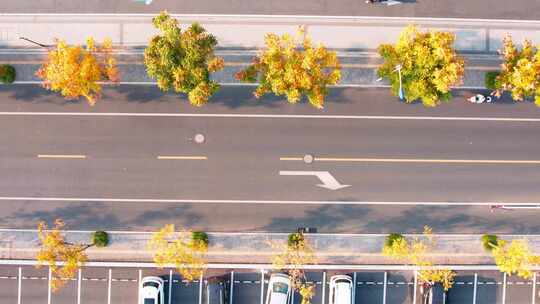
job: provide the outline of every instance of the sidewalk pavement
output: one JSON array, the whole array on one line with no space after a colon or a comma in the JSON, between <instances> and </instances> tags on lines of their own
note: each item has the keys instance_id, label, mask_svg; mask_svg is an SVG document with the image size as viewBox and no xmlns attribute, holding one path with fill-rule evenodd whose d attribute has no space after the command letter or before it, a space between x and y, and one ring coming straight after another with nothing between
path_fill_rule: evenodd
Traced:
<instances>
[{"instance_id":1,"label":"sidewalk pavement","mask_svg":"<svg viewBox=\"0 0 540 304\"><path fill-rule=\"evenodd\" d=\"M386 235L380 234L315 234L306 234L317 253L319 264L401 264L399 262L380 255ZM271 243L285 243L289 234L283 233L209 233L209 245L208 260L212 263L270 263L272 255L280 251L271 247ZM434 235L437 246L432 256L434 262L441 264L465 265L470 264L494 264L491 256L482 248L481 235ZM104 248L91 247L87 251L90 261L99 261L116 262L120 261L141 262L152 262L152 256L146 249L147 242L152 236L152 232L109 232L110 244ZM32 230L20 230L0 229L0 259L34 259L39 246L37 232ZM513 239L526 238L535 252L540 252L540 235L499 235L500 238L509 240ZM69 242L89 243L91 232L73 231L64 233ZM412 235L404 235L408 237L423 237Z\"/></svg>"},{"instance_id":2,"label":"sidewalk pavement","mask_svg":"<svg viewBox=\"0 0 540 304\"><path fill-rule=\"evenodd\" d=\"M534 43L540 43L540 21L467 19L390 17L337 17L303 16L185 15L172 15L180 21L182 27L197 21L217 38L221 48L236 49L254 49L264 47L264 35L270 32L280 34L285 33L296 34L299 25L303 25L307 34L311 36L315 42L323 42L328 48L346 50L375 50L379 44L395 42L404 27L410 24L415 24L423 28L451 31L456 34L455 48L461 52L494 53L501 47L503 38L507 32L520 42L523 38L532 39ZM46 44L52 44L55 38L63 39L70 43L83 43L89 35L100 41L109 36L118 47L144 47L156 31L151 23L154 14L122 15L93 14L89 15L79 14L53 14L49 15L29 14L0 14L0 46L6 48L29 47L34 46L18 38L25 37Z\"/></svg>"}]
</instances>

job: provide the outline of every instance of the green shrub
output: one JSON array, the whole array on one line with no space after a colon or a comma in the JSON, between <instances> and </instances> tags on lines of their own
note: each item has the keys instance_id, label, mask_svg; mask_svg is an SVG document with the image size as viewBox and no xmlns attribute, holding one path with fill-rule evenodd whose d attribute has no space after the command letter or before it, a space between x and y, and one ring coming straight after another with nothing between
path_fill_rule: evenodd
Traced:
<instances>
[{"instance_id":1,"label":"green shrub","mask_svg":"<svg viewBox=\"0 0 540 304\"><path fill-rule=\"evenodd\" d=\"M109 241L108 235L107 232L103 231L95 231L92 235L92 244L96 246L97 247L105 247L108 245Z\"/></svg>"},{"instance_id":2,"label":"green shrub","mask_svg":"<svg viewBox=\"0 0 540 304\"><path fill-rule=\"evenodd\" d=\"M193 231L192 234L192 241L195 243L200 243L204 245L206 247L208 247L209 242L207 233L200 231Z\"/></svg>"},{"instance_id":3,"label":"green shrub","mask_svg":"<svg viewBox=\"0 0 540 304\"><path fill-rule=\"evenodd\" d=\"M16 72L14 67L13 66L4 64L5 65L0 65L0 82L6 84L10 84L14 82L16 76Z\"/></svg>"},{"instance_id":4,"label":"green shrub","mask_svg":"<svg viewBox=\"0 0 540 304\"><path fill-rule=\"evenodd\" d=\"M496 89L496 78L499 76L500 72L496 71L489 71L485 73L485 86L487 89L494 90Z\"/></svg>"},{"instance_id":5,"label":"green shrub","mask_svg":"<svg viewBox=\"0 0 540 304\"><path fill-rule=\"evenodd\" d=\"M493 247L498 245L498 238L496 235L484 234L482 237L482 241L484 249L488 251L490 251L494 248Z\"/></svg>"},{"instance_id":6,"label":"green shrub","mask_svg":"<svg viewBox=\"0 0 540 304\"><path fill-rule=\"evenodd\" d=\"M386 237L385 242L385 247L387 247L387 248L391 247L396 240L404 239L405 238L403 235L396 233L391 233Z\"/></svg>"},{"instance_id":7,"label":"green shrub","mask_svg":"<svg viewBox=\"0 0 540 304\"><path fill-rule=\"evenodd\" d=\"M297 232L289 234L287 243L289 248L293 248L297 246L300 242L304 241L304 234L300 232Z\"/></svg>"}]
</instances>

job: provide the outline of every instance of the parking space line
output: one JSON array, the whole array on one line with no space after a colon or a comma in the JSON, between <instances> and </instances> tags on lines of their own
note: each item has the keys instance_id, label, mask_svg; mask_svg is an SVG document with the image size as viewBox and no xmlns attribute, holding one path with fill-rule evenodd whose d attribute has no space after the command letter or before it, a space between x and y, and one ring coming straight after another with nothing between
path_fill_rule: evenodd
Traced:
<instances>
[{"instance_id":1,"label":"parking space line","mask_svg":"<svg viewBox=\"0 0 540 304\"><path fill-rule=\"evenodd\" d=\"M323 271L322 289L321 304L325 304L325 299L326 283L326 271Z\"/></svg>"},{"instance_id":2,"label":"parking space line","mask_svg":"<svg viewBox=\"0 0 540 304\"><path fill-rule=\"evenodd\" d=\"M416 269L414 272L414 281L413 298L413 304L416 304L417 301L416 300L417 294L418 272Z\"/></svg>"},{"instance_id":3,"label":"parking space line","mask_svg":"<svg viewBox=\"0 0 540 304\"><path fill-rule=\"evenodd\" d=\"M49 265L48 270L48 285L47 298L48 296L47 303L50 304L51 304L51 287L52 271Z\"/></svg>"},{"instance_id":4,"label":"parking space line","mask_svg":"<svg viewBox=\"0 0 540 304\"><path fill-rule=\"evenodd\" d=\"M107 303L110 304L111 304L111 291L112 275L112 270L113 269L109 268L108 277L108 288Z\"/></svg>"},{"instance_id":5,"label":"parking space line","mask_svg":"<svg viewBox=\"0 0 540 304\"><path fill-rule=\"evenodd\" d=\"M168 284L169 282L168 298L168 302L169 304L171 303L172 293L172 283L173 279L172 277L173 273L172 269L170 269L169 274L169 280Z\"/></svg>"},{"instance_id":6,"label":"parking space line","mask_svg":"<svg viewBox=\"0 0 540 304\"><path fill-rule=\"evenodd\" d=\"M507 280L507 276L505 271L503 274L503 289L502 300L502 304L506 304L506 294Z\"/></svg>"},{"instance_id":7,"label":"parking space line","mask_svg":"<svg viewBox=\"0 0 540 304\"><path fill-rule=\"evenodd\" d=\"M77 295L77 304L80 304L81 302L81 289L82 275L82 271L79 267L78 272L78 278Z\"/></svg>"},{"instance_id":8,"label":"parking space line","mask_svg":"<svg viewBox=\"0 0 540 304\"><path fill-rule=\"evenodd\" d=\"M234 282L234 271L231 271L230 282L230 293L229 304L233 304L233 300Z\"/></svg>"},{"instance_id":9,"label":"parking space line","mask_svg":"<svg viewBox=\"0 0 540 304\"><path fill-rule=\"evenodd\" d=\"M205 156L157 156L157 159L160 160L207 160L207 157Z\"/></svg>"},{"instance_id":10,"label":"parking space line","mask_svg":"<svg viewBox=\"0 0 540 304\"><path fill-rule=\"evenodd\" d=\"M478 277L478 275L476 272L474 275L474 279L473 296L473 303L471 304L476 304L477 294Z\"/></svg>"},{"instance_id":11,"label":"parking space line","mask_svg":"<svg viewBox=\"0 0 540 304\"><path fill-rule=\"evenodd\" d=\"M353 287L352 292L353 304L355 303L355 299L356 299L355 295L357 286L356 281L357 283L357 274L355 271L353 274L353 283L354 289Z\"/></svg>"},{"instance_id":12,"label":"parking space line","mask_svg":"<svg viewBox=\"0 0 540 304\"><path fill-rule=\"evenodd\" d=\"M264 302L264 269L261 269L261 295L259 301L260 304L263 304ZM293 297L294 295L294 290L292 293ZM294 299L293 302L291 303L294 303Z\"/></svg>"},{"instance_id":13,"label":"parking space line","mask_svg":"<svg viewBox=\"0 0 540 304\"><path fill-rule=\"evenodd\" d=\"M386 304L387 290L387 271L385 271L384 273L384 277L383 294L383 299L382 303L385 304Z\"/></svg>"},{"instance_id":14,"label":"parking space line","mask_svg":"<svg viewBox=\"0 0 540 304\"><path fill-rule=\"evenodd\" d=\"M202 298L203 282L203 273L200 274L199 285L198 302L198 304L202 304Z\"/></svg>"},{"instance_id":15,"label":"parking space line","mask_svg":"<svg viewBox=\"0 0 540 304\"><path fill-rule=\"evenodd\" d=\"M22 279L22 267L18 267L18 290L17 303L20 304L21 304L21 297Z\"/></svg>"},{"instance_id":16,"label":"parking space line","mask_svg":"<svg viewBox=\"0 0 540 304\"><path fill-rule=\"evenodd\" d=\"M140 299L140 289L141 289L140 287L142 283L142 269L139 269L138 272L138 289L137 287L138 293L138 299Z\"/></svg>"},{"instance_id":17,"label":"parking space line","mask_svg":"<svg viewBox=\"0 0 540 304\"><path fill-rule=\"evenodd\" d=\"M85 159L86 157L86 155L71 155L63 154L65 155L60 154L56 155L57 154L38 154L37 157L40 158L47 158L66 159Z\"/></svg>"},{"instance_id":18,"label":"parking space line","mask_svg":"<svg viewBox=\"0 0 540 304\"><path fill-rule=\"evenodd\" d=\"M534 304L536 303L536 272L534 272L533 277L533 285L532 292L533 290L532 299L531 303Z\"/></svg>"}]
</instances>

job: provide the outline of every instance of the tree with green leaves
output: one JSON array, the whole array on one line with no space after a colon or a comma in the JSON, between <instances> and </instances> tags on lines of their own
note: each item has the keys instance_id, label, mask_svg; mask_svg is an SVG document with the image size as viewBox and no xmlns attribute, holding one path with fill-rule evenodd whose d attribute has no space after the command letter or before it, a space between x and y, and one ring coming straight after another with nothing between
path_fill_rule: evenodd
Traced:
<instances>
[{"instance_id":1,"label":"tree with green leaves","mask_svg":"<svg viewBox=\"0 0 540 304\"><path fill-rule=\"evenodd\" d=\"M144 60L148 75L152 78L157 80L158 87L164 91L174 90L176 93L186 93L191 104L195 106L200 106L206 103L211 96L220 89L218 83L210 79L210 73L223 69L224 63L223 59L214 55L214 50L217 44L217 39L206 31L200 24L194 23L182 32L177 20L164 11L153 19L153 23L160 33L152 37L144 53Z\"/></svg>"},{"instance_id":2,"label":"tree with green leaves","mask_svg":"<svg viewBox=\"0 0 540 304\"><path fill-rule=\"evenodd\" d=\"M494 95L500 97L504 91L508 91L514 100L521 101L525 99L534 98L535 104L540 107L540 48L533 46L530 40L524 40L521 50L516 47L510 35L506 35L503 40L503 49L498 51L503 57L503 62L501 65L501 70L495 80L495 88Z\"/></svg>"},{"instance_id":3,"label":"tree with green leaves","mask_svg":"<svg viewBox=\"0 0 540 304\"><path fill-rule=\"evenodd\" d=\"M455 39L455 34L448 32L432 31L422 32L415 26L408 26L401 34L395 45L383 44L378 47L378 52L384 61L377 71L379 77L389 79L391 86L392 94L399 96L400 78L401 78L405 101L409 103L421 99L424 105L432 107L438 105L441 101L448 101L451 97L450 88L460 82L464 73L464 60L456 52L453 46ZM396 69L400 66L400 74Z\"/></svg>"},{"instance_id":4,"label":"tree with green leaves","mask_svg":"<svg viewBox=\"0 0 540 304\"><path fill-rule=\"evenodd\" d=\"M266 35L265 40L266 48L258 55L250 66L236 74L236 78L243 82L260 82L253 95L257 98L271 92L279 96L285 96L290 103L296 103L301 100L302 96L306 96L310 104L319 109L323 108L325 97L328 92L328 85L334 85L338 83L341 77L339 62L335 51L330 51L322 44L314 45L309 37L305 33L301 26L296 37L286 34L280 36L271 33Z\"/></svg>"}]
</instances>

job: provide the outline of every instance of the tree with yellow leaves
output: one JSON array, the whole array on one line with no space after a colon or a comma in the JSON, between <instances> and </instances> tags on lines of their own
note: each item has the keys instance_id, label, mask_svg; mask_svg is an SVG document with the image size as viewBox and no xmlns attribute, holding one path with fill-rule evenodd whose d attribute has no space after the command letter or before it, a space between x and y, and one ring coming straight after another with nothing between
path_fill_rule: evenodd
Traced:
<instances>
[{"instance_id":1,"label":"tree with yellow leaves","mask_svg":"<svg viewBox=\"0 0 540 304\"><path fill-rule=\"evenodd\" d=\"M152 19L152 23L160 33L152 37L148 46L144 51L144 62L149 76L157 81L158 87L164 91L172 90L187 94L190 104L197 106L201 106L207 102L211 96L219 90L219 84L210 78L210 74L224 68L224 60L220 57L215 56L214 51L218 43L216 37L207 32L199 23L193 23L183 31L179 26L178 21L163 10L159 15Z\"/></svg>"},{"instance_id":2,"label":"tree with yellow leaves","mask_svg":"<svg viewBox=\"0 0 540 304\"><path fill-rule=\"evenodd\" d=\"M119 72L117 68L117 64L112 52L112 41L107 39L100 45L96 44L93 38L88 38L85 47L78 45L72 46L61 40L56 41L56 46L48 52L47 58L35 75L43 80L43 87L52 91L59 92L67 99L76 99L81 97L85 97L90 105L94 105L101 95L101 82L117 83L119 80Z\"/></svg>"},{"instance_id":3,"label":"tree with yellow leaves","mask_svg":"<svg viewBox=\"0 0 540 304\"><path fill-rule=\"evenodd\" d=\"M280 36L271 33L266 35L265 39L266 49L261 52L250 66L236 74L236 78L243 82L254 82L258 80L259 84L254 94L257 99L267 93L271 92L279 96L285 96L290 103L297 103L305 95L311 105L322 110L324 103L324 99L328 92L327 86L337 84L341 77L339 61L335 51L330 51L322 44L314 46L310 38L305 33L301 26L296 38L288 34Z\"/></svg>"},{"instance_id":4,"label":"tree with yellow leaves","mask_svg":"<svg viewBox=\"0 0 540 304\"><path fill-rule=\"evenodd\" d=\"M451 98L450 90L451 86L460 83L464 72L464 60L458 56L453 46L455 39L455 34L448 32L430 31L422 32L415 26L408 26L401 34L395 45L383 44L378 47L378 52L384 61L377 71L379 77L390 79L392 93L398 97L401 82L406 102L413 102L421 98L423 104L430 107L438 105L440 100L447 101Z\"/></svg>"},{"instance_id":5,"label":"tree with yellow leaves","mask_svg":"<svg viewBox=\"0 0 540 304\"><path fill-rule=\"evenodd\" d=\"M416 237L411 239L407 239L403 236L398 234L390 234L387 238L382 251L383 255L397 260L401 260L413 265L426 268L419 271L418 275L420 282L427 283L430 287L437 283L441 283L445 291L451 288L454 282L455 272L448 269L432 269L433 263L429 258L429 255L435 247L436 243L433 236L431 227L425 226L422 237Z\"/></svg>"},{"instance_id":6,"label":"tree with yellow leaves","mask_svg":"<svg viewBox=\"0 0 540 304\"><path fill-rule=\"evenodd\" d=\"M154 261L159 267L163 267L167 264L174 264L184 279L191 281L198 278L203 275L206 270L207 261L205 256L208 249L208 238L205 232L193 232L185 231L175 232L175 226L169 223L155 233L147 245L148 249L154 252Z\"/></svg>"},{"instance_id":7,"label":"tree with yellow leaves","mask_svg":"<svg viewBox=\"0 0 540 304\"><path fill-rule=\"evenodd\" d=\"M514 274L525 279L529 279L533 276L532 267L540 264L540 256L534 255L529 246L527 240L523 239L515 239L510 242L498 239L496 244L491 244L492 247L491 252L496 264L501 272L503 272L511 276Z\"/></svg>"},{"instance_id":8,"label":"tree with yellow leaves","mask_svg":"<svg viewBox=\"0 0 540 304\"><path fill-rule=\"evenodd\" d=\"M496 77L494 81L495 90L493 94L499 98L504 91L509 91L515 101L520 101L529 98L534 98L536 106L540 106L540 48L534 46L530 40L524 40L521 50L516 47L510 35L506 35L503 40L503 47L499 52L503 57L503 62L501 65L501 70Z\"/></svg>"},{"instance_id":9,"label":"tree with yellow leaves","mask_svg":"<svg viewBox=\"0 0 540 304\"><path fill-rule=\"evenodd\" d=\"M40 267L45 264L50 267L52 277L51 284L52 291L57 291L70 279L74 277L78 270L87 260L87 256L85 250L91 246L91 244L75 244L66 241L64 236L60 231L65 227L65 223L60 218L54 221L54 226L49 230L45 222L38 223L38 236L41 246L36 258L38 263L36 267ZM62 266L58 265L57 261L63 262Z\"/></svg>"},{"instance_id":10,"label":"tree with yellow leaves","mask_svg":"<svg viewBox=\"0 0 540 304\"><path fill-rule=\"evenodd\" d=\"M302 301L301 304L310 304L312 298L315 294L315 287L312 283L307 281L305 271L302 267L303 265L316 264L317 261L314 249L303 233L297 232L289 235L287 244L270 242L271 247L279 251L279 253L272 258L272 264L274 269L287 272L291 281L292 289L298 291L302 297Z\"/></svg>"}]
</instances>

